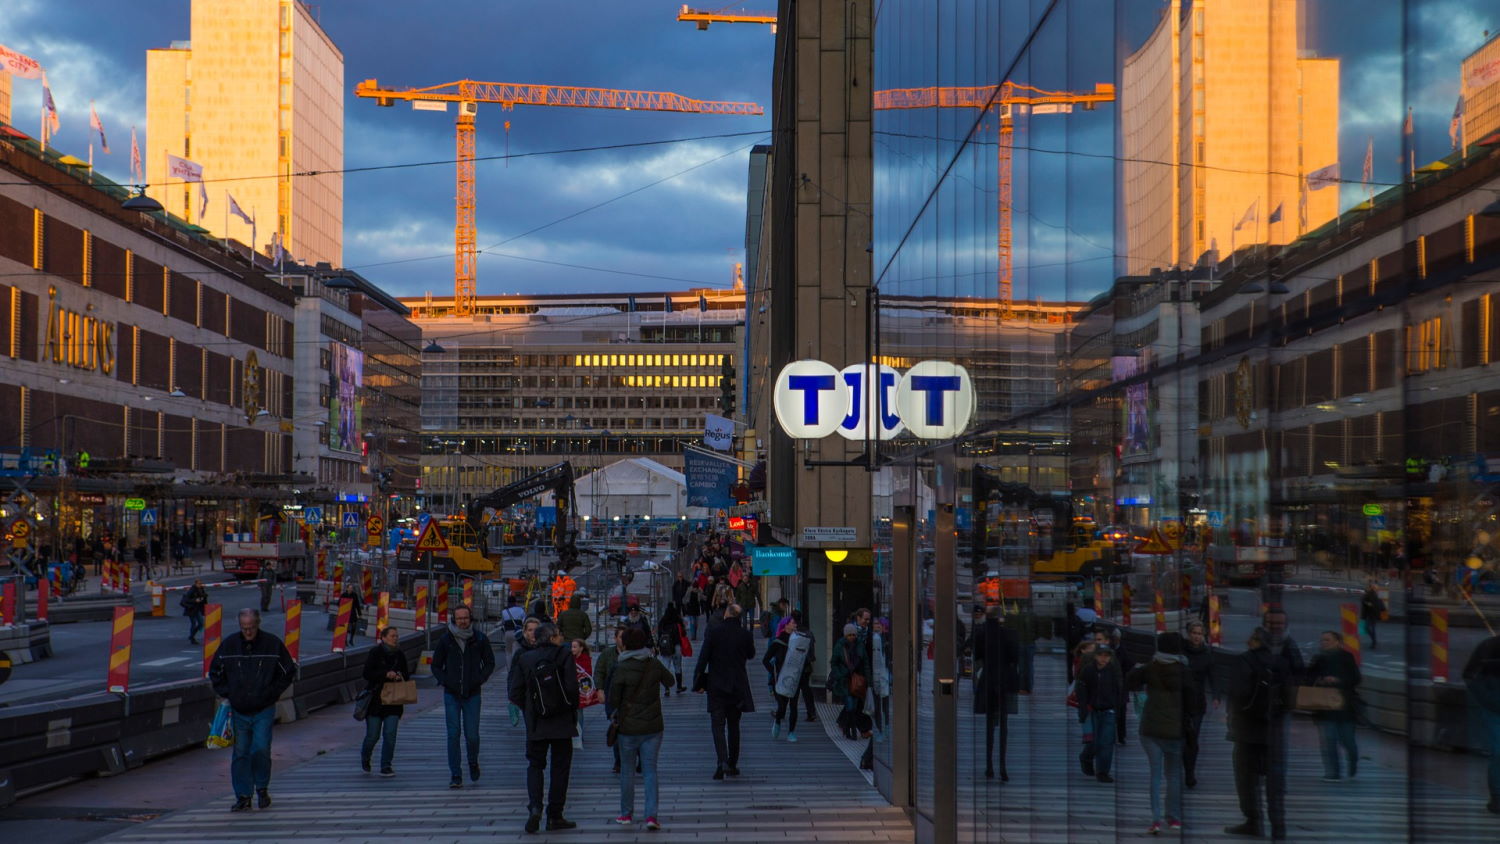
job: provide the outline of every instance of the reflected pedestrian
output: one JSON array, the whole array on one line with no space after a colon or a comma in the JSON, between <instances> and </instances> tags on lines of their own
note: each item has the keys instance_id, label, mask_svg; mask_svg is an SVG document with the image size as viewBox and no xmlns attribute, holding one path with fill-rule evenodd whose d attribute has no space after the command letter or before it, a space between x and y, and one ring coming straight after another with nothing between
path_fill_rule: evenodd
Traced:
<instances>
[{"instance_id":1,"label":"reflected pedestrian","mask_svg":"<svg viewBox=\"0 0 1500 844\"><path fill-rule=\"evenodd\" d=\"M1490 798L1487 805L1489 812L1500 816L1500 636L1492 636L1479 644L1468 660L1462 674L1469 695L1475 702L1485 730L1489 755L1487 778Z\"/></svg>"},{"instance_id":2,"label":"reflected pedestrian","mask_svg":"<svg viewBox=\"0 0 1500 844\"><path fill-rule=\"evenodd\" d=\"M431 665L432 674L444 690L444 708L447 744L447 759L450 772L450 788L462 788L460 734L464 735L471 783L480 777L479 754L479 721L481 705L481 686L489 679L495 667L494 654L487 637L473 622L472 610L468 605L460 604L451 615L452 620L434 647Z\"/></svg>"},{"instance_id":3,"label":"reflected pedestrian","mask_svg":"<svg viewBox=\"0 0 1500 844\"><path fill-rule=\"evenodd\" d=\"M1310 660L1307 671L1307 682L1317 686L1331 687L1339 690L1343 699L1342 706L1334 710L1315 711L1313 715L1319 729L1320 745L1324 768L1323 781L1338 781L1340 777L1339 748L1346 753L1348 777L1353 778L1357 774L1358 751L1356 736L1356 691L1362 679L1359 667L1353 656L1342 645L1340 635L1333 631L1324 631L1320 637L1320 652Z\"/></svg>"},{"instance_id":4,"label":"reflected pedestrian","mask_svg":"<svg viewBox=\"0 0 1500 844\"><path fill-rule=\"evenodd\" d=\"M272 802L268 790L272 764L270 751L276 702L292 683L297 666L279 637L260 630L260 613L251 607L238 613L239 631L226 636L210 663L208 676L215 693L229 702L234 743L231 765L231 778L236 799L230 811L237 812L250 810L252 791L257 796L259 809L269 808Z\"/></svg>"},{"instance_id":5,"label":"reflected pedestrian","mask_svg":"<svg viewBox=\"0 0 1500 844\"><path fill-rule=\"evenodd\" d=\"M1182 657L1182 640L1180 634L1165 631L1157 636L1156 652L1151 661L1132 670L1126 677L1126 688L1131 691L1145 689L1145 702L1139 725L1142 746L1147 755L1150 772L1150 802L1153 819L1147 833L1159 835L1164 824L1172 830L1181 830L1183 775L1183 733L1192 679ZM1166 784L1166 803L1164 816L1161 789L1163 779Z\"/></svg>"},{"instance_id":6,"label":"reflected pedestrian","mask_svg":"<svg viewBox=\"0 0 1500 844\"><path fill-rule=\"evenodd\" d=\"M399 647L399 632L392 626L379 631L379 643L369 651L362 673L371 696L365 721L366 731L361 750L361 769L366 773L371 773L373 752L377 743L382 743L380 777L394 777L393 761L399 722L405 710L402 704L385 704L380 701L385 682L404 681L410 677L408 661L405 654Z\"/></svg>"},{"instance_id":7,"label":"reflected pedestrian","mask_svg":"<svg viewBox=\"0 0 1500 844\"><path fill-rule=\"evenodd\" d=\"M1386 612L1386 606L1379 594L1375 580L1372 578L1367 581L1367 585L1361 597L1360 612L1361 621L1370 640L1370 648L1373 652L1378 648L1377 629L1378 622L1382 620Z\"/></svg>"},{"instance_id":8,"label":"reflected pedestrian","mask_svg":"<svg viewBox=\"0 0 1500 844\"><path fill-rule=\"evenodd\" d=\"M1249 637L1246 651L1235 660L1229 684L1230 712L1230 737L1233 744L1233 767L1239 804L1246 821L1224 829L1227 834L1259 837L1262 832L1260 805L1261 779L1265 779L1266 801L1274 838L1285 838L1285 744L1279 740L1277 718L1284 705L1285 687L1276 670L1276 658L1269 646L1270 632L1258 627Z\"/></svg>"},{"instance_id":9,"label":"reflected pedestrian","mask_svg":"<svg viewBox=\"0 0 1500 844\"><path fill-rule=\"evenodd\" d=\"M1190 686L1185 707L1183 758L1185 786L1190 789L1197 785L1196 766L1200 747L1199 740L1202 724L1211 699L1217 707L1219 696L1213 674L1213 652L1206 639L1205 625L1200 621L1192 621L1188 628L1188 639L1184 646L1184 655L1190 675Z\"/></svg>"},{"instance_id":10,"label":"reflected pedestrian","mask_svg":"<svg viewBox=\"0 0 1500 844\"><path fill-rule=\"evenodd\" d=\"M984 621L976 626L973 635L974 714L984 715L985 730L986 778L995 778L995 733L999 733L999 750L998 759L1001 782L1009 782L1006 763L1008 736L1008 715L1015 704L1015 695L1019 687L1018 670L1020 651L1016 632L1001 623L1001 606L993 605L986 608Z\"/></svg>"},{"instance_id":11,"label":"reflected pedestrian","mask_svg":"<svg viewBox=\"0 0 1500 844\"><path fill-rule=\"evenodd\" d=\"M185 614L189 621L190 627L188 641L193 644L199 644L196 635L204 629L204 616L208 597L205 586L200 579L195 579L194 583L184 594L180 602Z\"/></svg>"},{"instance_id":12,"label":"reflected pedestrian","mask_svg":"<svg viewBox=\"0 0 1500 844\"><path fill-rule=\"evenodd\" d=\"M1090 659L1081 666L1076 683L1080 722L1087 724L1088 742L1080 756L1080 763L1085 774L1095 776L1100 783L1112 783L1111 770L1115 744L1116 711L1125 705L1125 693L1122 673L1115 662L1112 647L1095 642Z\"/></svg>"}]
</instances>

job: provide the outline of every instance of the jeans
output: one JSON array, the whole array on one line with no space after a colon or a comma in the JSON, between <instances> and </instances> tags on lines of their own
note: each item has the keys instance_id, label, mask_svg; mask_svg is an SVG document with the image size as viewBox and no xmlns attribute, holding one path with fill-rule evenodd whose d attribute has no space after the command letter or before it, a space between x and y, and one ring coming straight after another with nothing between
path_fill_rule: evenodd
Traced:
<instances>
[{"instance_id":1,"label":"jeans","mask_svg":"<svg viewBox=\"0 0 1500 844\"><path fill-rule=\"evenodd\" d=\"M721 696L709 691L711 724L717 761L719 767L737 767L741 745L740 724L742 713L737 697Z\"/></svg>"},{"instance_id":2,"label":"jeans","mask_svg":"<svg viewBox=\"0 0 1500 844\"><path fill-rule=\"evenodd\" d=\"M543 808L543 777L549 752L553 766L546 803L546 812L549 817L556 818L563 816L569 782L573 749L570 738L531 740L526 744L528 807L531 812L540 813Z\"/></svg>"},{"instance_id":3,"label":"jeans","mask_svg":"<svg viewBox=\"0 0 1500 844\"><path fill-rule=\"evenodd\" d=\"M270 751L275 712L274 704L250 715L231 710L231 721L234 734L234 744L231 765L231 777L234 791L237 797L248 797L255 791L268 788L271 770L271 758Z\"/></svg>"},{"instance_id":4,"label":"jeans","mask_svg":"<svg viewBox=\"0 0 1500 844\"><path fill-rule=\"evenodd\" d=\"M777 704L774 720L778 725L784 717L788 717L788 733L795 733L797 722L797 703L795 698L784 697L778 694L774 696Z\"/></svg>"},{"instance_id":5,"label":"jeans","mask_svg":"<svg viewBox=\"0 0 1500 844\"><path fill-rule=\"evenodd\" d=\"M1318 721L1319 737L1325 777L1336 778L1340 776L1339 747L1343 748L1347 758L1349 775L1353 776L1357 765L1358 751L1356 740L1356 722L1351 718L1346 719L1329 717Z\"/></svg>"},{"instance_id":6,"label":"jeans","mask_svg":"<svg viewBox=\"0 0 1500 844\"><path fill-rule=\"evenodd\" d=\"M801 677L798 690L801 694L806 711L806 720L810 722L817 720L816 715L814 693L811 686L811 671L806 671Z\"/></svg>"},{"instance_id":7,"label":"jeans","mask_svg":"<svg viewBox=\"0 0 1500 844\"><path fill-rule=\"evenodd\" d=\"M616 744L621 756L620 791L620 815L625 816L633 815L635 790L634 773L638 753L643 772L645 793L645 817L656 818L658 803L658 787L657 764L663 732L643 735L619 735Z\"/></svg>"},{"instance_id":8,"label":"jeans","mask_svg":"<svg viewBox=\"0 0 1500 844\"><path fill-rule=\"evenodd\" d=\"M695 614L687 617L690 638L696 640L698 636L698 616Z\"/></svg>"},{"instance_id":9,"label":"jeans","mask_svg":"<svg viewBox=\"0 0 1500 844\"><path fill-rule=\"evenodd\" d=\"M383 770L392 766L400 716L389 715L381 717L370 716L366 720L366 732L362 747L361 761L367 763L371 760L376 743L383 738L380 766Z\"/></svg>"},{"instance_id":10,"label":"jeans","mask_svg":"<svg viewBox=\"0 0 1500 844\"><path fill-rule=\"evenodd\" d=\"M1081 759L1092 760L1097 775L1108 775L1111 769L1116 740L1114 733L1116 721L1115 709L1108 710L1091 710L1088 717L1092 731L1092 742L1084 749Z\"/></svg>"},{"instance_id":11,"label":"jeans","mask_svg":"<svg viewBox=\"0 0 1500 844\"><path fill-rule=\"evenodd\" d=\"M1161 788L1162 775L1165 771L1167 795L1166 818L1182 819L1183 763L1183 739L1164 739L1143 735L1139 738L1147 754L1150 771L1150 798L1153 820L1159 823L1164 821L1162 809Z\"/></svg>"},{"instance_id":12,"label":"jeans","mask_svg":"<svg viewBox=\"0 0 1500 844\"><path fill-rule=\"evenodd\" d=\"M1500 800L1500 712L1480 706L1478 713L1487 734L1487 742L1489 750L1488 777L1488 787L1492 799Z\"/></svg>"},{"instance_id":13,"label":"jeans","mask_svg":"<svg viewBox=\"0 0 1500 844\"><path fill-rule=\"evenodd\" d=\"M192 613L187 616L190 623L189 640L193 640L204 628L204 613Z\"/></svg>"},{"instance_id":14,"label":"jeans","mask_svg":"<svg viewBox=\"0 0 1500 844\"><path fill-rule=\"evenodd\" d=\"M680 652L671 655L662 657L661 662L673 672L675 677L681 678L682 672L682 657Z\"/></svg>"},{"instance_id":15,"label":"jeans","mask_svg":"<svg viewBox=\"0 0 1500 844\"><path fill-rule=\"evenodd\" d=\"M447 754L451 777L456 778L461 776L461 754L459 744L460 729L464 736L467 748L468 759L471 766L477 765L479 760L479 720L481 696L477 693L467 698L459 698L445 690L444 695L444 704L447 735Z\"/></svg>"}]
</instances>

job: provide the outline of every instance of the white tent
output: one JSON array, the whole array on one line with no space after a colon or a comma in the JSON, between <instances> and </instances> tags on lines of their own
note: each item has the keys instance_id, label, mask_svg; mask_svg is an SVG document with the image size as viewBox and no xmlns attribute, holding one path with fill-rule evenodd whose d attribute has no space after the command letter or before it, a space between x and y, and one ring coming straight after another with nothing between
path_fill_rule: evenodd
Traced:
<instances>
[{"instance_id":1,"label":"white tent","mask_svg":"<svg viewBox=\"0 0 1500 844\"><path fill-rule=\"evenodd\" d=\"M686 481L682 473L648 458L628 458L608 465L579 479L574 486L578 516L596 520L609 520L616 516L627 519L644 517L663 518L678 518L686 513ZM550 495L543 503L551 504Z\"/></svg>"}]
</instances>

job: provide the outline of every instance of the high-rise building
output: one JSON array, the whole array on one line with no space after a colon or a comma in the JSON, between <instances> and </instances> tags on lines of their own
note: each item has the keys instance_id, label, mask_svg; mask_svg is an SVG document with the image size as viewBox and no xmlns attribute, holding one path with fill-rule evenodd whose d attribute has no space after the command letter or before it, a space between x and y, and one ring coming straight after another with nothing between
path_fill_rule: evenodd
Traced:
<instances>
[{"instance_id":1,"label":"high-rise building","mask_svg":"<svg viewBox=\"0 0 1500 844\"><path fill-rule=\"evenodd\" d=\"M1303 0L1170 0L1157 27L1142 47L1124 61L1120 91L1123 168L1123 220L1127 273L1138 276L1156 268L1193 265L1210 248L1226 256L1237 244L1290 242L1336 215L1339 191L1336 186L1308 192L1306 175L1338 161L1339 60L1314 57L1301 47Z\"/></svg>"},{"instance_id":2,"label":"high-rise building","mask_svg":"<svg viewBox=\"0 0 1500 844\"><path fill-rule=\"evenodd\" d=\"M0 122L11 124L11 109L12 87L11 74L0 70Z\"/></svg>"},{"instance_id":3,"label":"high-rise building","mask_svg":"<svg viewBox=\"0 0 1500 844\"><path fill-rule=\"evenodd\" d=\"M1461 62L1461 93L1465 101L1462 131L1464 144L1474 144L1500 129L1500 34L1496 34ZM1458 127L1453 127L1453 132L1457 137Z\"/></svg>"},{"instance_id":4,"label":"high-rise building","mask_svg":"<svg viewBox=\"0 0 1500 844\"><path fill-rule=\"evenodd\" d=\"M285 248L301 262L342 264L343 55L300 0L192 0L190 40L147 52L148 119L145 153L149 193L172 213L199 224L214 234L249 243L268 255L273 233L279 232ZM167 176L168 153L202 165L207 196L206 214L198 186ZM228 214L230 194L256 226ZM323 175L292 176L312 170Z\"/></svg>"}]
</instances>

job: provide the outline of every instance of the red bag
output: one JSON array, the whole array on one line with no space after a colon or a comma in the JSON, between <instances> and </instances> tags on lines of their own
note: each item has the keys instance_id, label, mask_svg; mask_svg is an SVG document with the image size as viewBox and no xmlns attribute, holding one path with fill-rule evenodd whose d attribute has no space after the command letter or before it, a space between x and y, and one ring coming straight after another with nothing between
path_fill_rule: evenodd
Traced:
<instances>
[{"instance_id":1,"label":"red bag","mask_svg":"<svg viewBox=\"0 0 1500 844\"><path fill-rule=\"evenodd\" d=\"M691 657L693 654L691 640L684 632L679 632L679 652L682 657Z\"/></svg>"}]
</instances>

